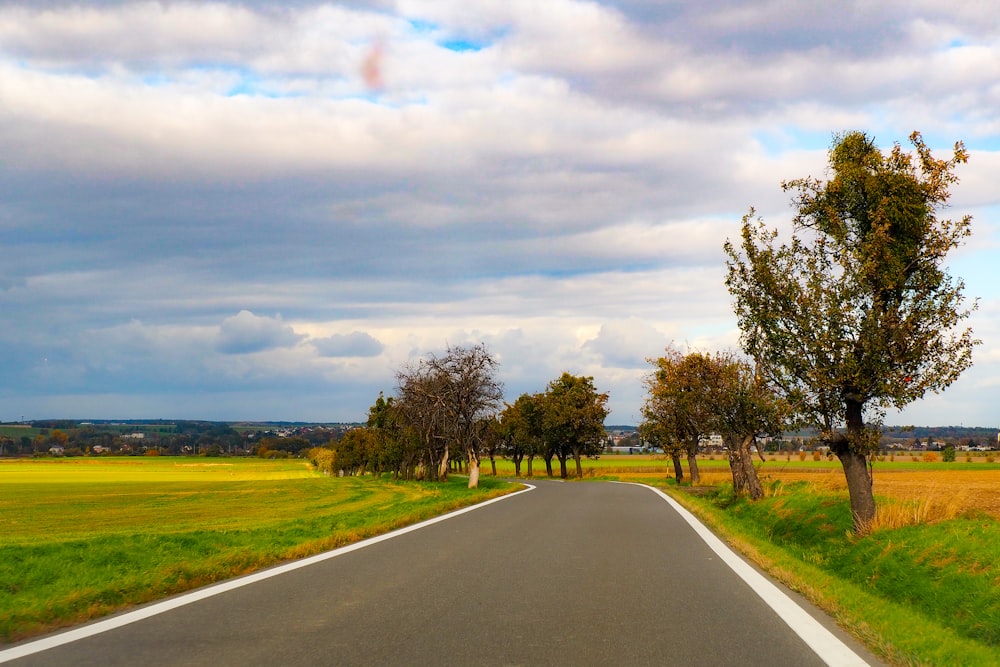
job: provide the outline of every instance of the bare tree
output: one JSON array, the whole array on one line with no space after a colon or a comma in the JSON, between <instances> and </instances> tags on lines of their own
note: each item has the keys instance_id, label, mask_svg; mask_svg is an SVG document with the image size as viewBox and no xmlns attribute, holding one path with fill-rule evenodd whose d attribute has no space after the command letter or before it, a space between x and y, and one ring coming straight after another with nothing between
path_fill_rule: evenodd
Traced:
<instances>
[{"instance_id":1,"label":"bare tree","mask_svg":"<svg viewBox=\"0 0 1000 667\"><path fill-rule=\"evenodd\" d=\"M482 419L496 415L503 399L503 387L497 376L498 363L483 343L471 347L449 346L443 356L432 355L397 373L400 398L409 421L419 433L427 453L429 468L437 470L437 479L447 479L449 446L454 445L462 452L469 464L469 488L478 487L480 469L480 449L484 432L480 423Z\"/></svg>"}]
</instances>

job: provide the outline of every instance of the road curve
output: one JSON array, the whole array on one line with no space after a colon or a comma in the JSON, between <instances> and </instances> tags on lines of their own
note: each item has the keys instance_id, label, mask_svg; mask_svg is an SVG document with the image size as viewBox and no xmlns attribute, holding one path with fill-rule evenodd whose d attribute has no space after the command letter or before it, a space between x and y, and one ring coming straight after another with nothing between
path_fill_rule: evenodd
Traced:
<instances>
[{"instance_id":1,"label":"road curve","mask_svg":"<svg viewBox=\"0 0 1000 667\"><path fill-rule=\"evenodd\" d=\"M81 666L374 665L689 665L786 666L876 664L872 657L846 638L846 646L827 633L811 649L799 626L801 607L783 611L786 621L724 561L732 557L712 549L675 507L654 490L636 485L540 481L536 489L393 536L312 560L304 567L287 567L200 591L194 598L182 596L76 630L73 642L64 634L0 650L0 661L14 665ZM830 620L810 610L824 627L834 628ZM758 574L737 558L751 578ZM90 631L118 625L95 635Z\"/></svg>"}]
</instances>

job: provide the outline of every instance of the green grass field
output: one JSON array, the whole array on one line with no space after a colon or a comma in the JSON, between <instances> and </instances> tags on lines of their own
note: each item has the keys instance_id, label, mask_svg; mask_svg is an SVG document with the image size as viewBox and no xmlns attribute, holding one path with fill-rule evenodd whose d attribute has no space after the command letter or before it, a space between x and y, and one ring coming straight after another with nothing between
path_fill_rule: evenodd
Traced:
<instances>
[{"instance_id":1,"label":"green grass field","mask_svg":"<svg viewBox=\"0 0 1000 667\"><path fill-rule=\"evenodd\" d=\"M41 429L30 427L4 425L0 425L0 436L5 436L16 440L24 436L32 438L40 433Z\"/></svg>"},{"instance_id":2,"label":"green grass field","mask_svg":"<svg viewBox=\"0 0 1000 667\"><path fill-rule=\"evenodd\" d=\"M341 478L320 476L301 460L285 460L128 457L16 460L0 460L0 641L7 642L117 611L123 608L259 569L289 559L307 556L434 516L515 489L497 480L484 479L479 490L469 490L460 478L445 484L403 483L367 478Z\"/></svg>"}]
</instances>

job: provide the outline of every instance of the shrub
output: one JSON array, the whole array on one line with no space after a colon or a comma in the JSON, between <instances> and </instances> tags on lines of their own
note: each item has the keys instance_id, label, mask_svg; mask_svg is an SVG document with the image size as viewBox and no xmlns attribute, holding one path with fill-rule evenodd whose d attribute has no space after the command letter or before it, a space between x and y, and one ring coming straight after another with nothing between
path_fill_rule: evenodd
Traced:
<instances>
[{"instance_id":1,"label":"shrub","mask_svg":"<svg viewBox=\"0 0 1000 667\"><path fill-rule=\"evenodd\" d=\"M942 458L944 462L954 462L956 458L956 451L954 445L949 445L943 450L942 454Z\"/></svg>"},{"instance_id":2,"label":"shrub","mask_svg":"<svg viewBox=\"0 0 1000 667\"><path fill-rule=\"evenodd\" d=\"M336 458L336 452L330 448L322 447L310 448L306 453L306 458L315 466L318 471L328 475L332 474Z\"/></svg>"},{"instance_id":3,"label":"shrub","mask_svg":"<svg viewBox=\"0 0 1000 667\"><path fill-rule=\"evenodd\" d=\"M819 451L813 451L812 455L812 459L815 461L820 461L823 457L821 452Z\"/></svg>"},{"instance_id":4,"label":"shrub","mask_svg":"<svg viewBox=\"0 0 1000 667\"><path fill-rule=\"evenodd\" d=\"M804 451L799 451L798 456L800 461L805 461L806 457L806 452Z\"/></svg>"},{"instance_id":5,"label":"shrub","mask_svg":"<svg viewBox=\"0 0 1000 667\"><path fill-rule=\"evenodd\" d=\"M936 452L928 451L923 454L922 458L923 462L935 462L938 460L938 456Z\"/></svg>"}]
</instances>

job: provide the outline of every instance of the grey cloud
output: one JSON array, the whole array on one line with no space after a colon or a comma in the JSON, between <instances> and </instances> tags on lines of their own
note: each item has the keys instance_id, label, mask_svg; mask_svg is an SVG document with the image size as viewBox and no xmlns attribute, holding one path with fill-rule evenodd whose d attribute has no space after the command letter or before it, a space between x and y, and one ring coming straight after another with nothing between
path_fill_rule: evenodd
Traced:
<instances>
[{"instance_id":1,"label":"grey cloud","mask_svg":"<svg viewBox=\"0 0 1000 667\"><path fill-rule=\"evenodd\" d=\"M280 317L274 318L258 316L244 309L236 315L225 319L221 325L216 343L216 350L228 354L241 354L252 353L274 348L292 347L304 338L304 335L296 334L291 326L284 324Z\"/></svg>"},{"instance_id":2,"label":"grey cloud","mask_svg":"<svg viewBox=\"0 0 1000 667\"><path fill-rule=\"evenodd\" d=\"M357 331L348 334L335 334L329 337L314 339L311 342L320 356L329 357L374 357L380 355L384 349L384 345L368 333Z\"/></svg>"}]
</instances>

